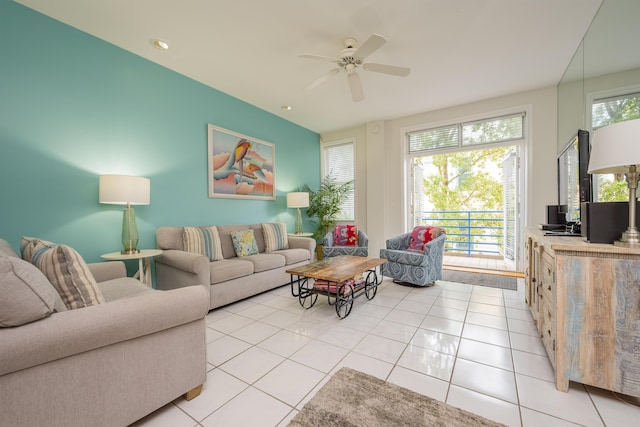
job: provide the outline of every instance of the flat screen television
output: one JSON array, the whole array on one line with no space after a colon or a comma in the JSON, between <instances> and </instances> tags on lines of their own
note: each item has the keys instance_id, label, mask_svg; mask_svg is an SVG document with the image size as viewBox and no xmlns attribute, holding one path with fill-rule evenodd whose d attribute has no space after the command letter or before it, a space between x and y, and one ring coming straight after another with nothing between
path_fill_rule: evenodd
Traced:
<instances>
[{"instance_id":1,"label":"flat screen television","mask_svg":"<svg viewBox=\"0 0 640 427\"><path fill-rule=\"evenodd\" d=\"M592 176L587 173L588 168L590 151L589 138L589 132L582 130L578 130L577 132L563 149L559 155L557 160L558 166L558 199L559 205L566 206L566 222L580 222L580 206L581 202L592 202Z\"/></svg>"}]
</instances>

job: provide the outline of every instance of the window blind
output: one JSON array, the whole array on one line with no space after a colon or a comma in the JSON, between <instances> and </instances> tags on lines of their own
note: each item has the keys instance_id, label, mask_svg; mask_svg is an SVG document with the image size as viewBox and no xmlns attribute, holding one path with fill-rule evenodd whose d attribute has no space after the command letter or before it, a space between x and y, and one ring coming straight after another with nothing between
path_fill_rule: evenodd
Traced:
<instances>
[{"instance_id":1,"label":"window blind","mask_svg":"<svg viewBox=\"0 0 640 427\"><path fill-rule=\"evenodd\" d=\"M324 159L323 176L330 176L340 183L354 181L355 158L354 153L354 146L353 142L349 141L350 142L334 144L328 143L323 147ZM338 220L351 221L355 221L355 200L354 185L351 190L341 208L341 213Z\"/></svg>"},{"instance_id":2,"label":"window blind","mask_svg":"<svg viewBox=\"0 0 640 427\"><path fill-rule=\"evenodd\" d=\"M504 142L520 140L524 139L524 128L525 112L510 115L490 118L421 130L407 133L409 154L424 153L435 150Z\"/></svg>"}]
</instances>

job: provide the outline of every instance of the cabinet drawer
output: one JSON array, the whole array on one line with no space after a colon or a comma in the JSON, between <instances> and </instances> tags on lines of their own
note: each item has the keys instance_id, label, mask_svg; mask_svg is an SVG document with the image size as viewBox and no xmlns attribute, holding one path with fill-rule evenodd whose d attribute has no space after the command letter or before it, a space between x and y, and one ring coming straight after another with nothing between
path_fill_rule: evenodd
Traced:
<instances>
[{"instance_id":1,"label":"cabinet drawer","mask_svg":"<svg viewBox=\"0 0 640 427\"><path fill-rule=\"evenodd\" d=\"M543 333L542 341L547 354L552 365L554 369L556 368L555 357L554 344L553 346L554 339L551 338L546 329Z\"/></svg>"},{"instance_id":2,"label":"cabinet drawer","mask_svg":"<svg viewBox=\"0 0 640 427\"><path fill-rule=\"evenodd\" d=\"M554 344L556 337L556 329L555 314L551 305L545 302L541 306L541 325L540 332L544 347L554 368L555 368L555 353Z\"/></svg>"},{"instance_id":3,"label":"cabinet drawer","mask_svg":"<svg viewBox=\"0 0 640 427\"><path fill-rule=\"evenodd\" d=\"M555 263L553 258L547 252L543 252L542 257L542 280L540 292L543 303L549 304L551 306L555 306Z\"/></svg>"},{"instance_id":4,"label":"cabinet drawer","mask_svg":"<svg viewBox=\"0 0 640 427\"><path fill-rule=\"evenodd\" d=\"M542 282L540 292L541 290L541 297L543 304L547 304L553 307L555 300L554 296L555 284L552 279L548 278L549 277L544 277Z\"/></svg>"}]
</instances>

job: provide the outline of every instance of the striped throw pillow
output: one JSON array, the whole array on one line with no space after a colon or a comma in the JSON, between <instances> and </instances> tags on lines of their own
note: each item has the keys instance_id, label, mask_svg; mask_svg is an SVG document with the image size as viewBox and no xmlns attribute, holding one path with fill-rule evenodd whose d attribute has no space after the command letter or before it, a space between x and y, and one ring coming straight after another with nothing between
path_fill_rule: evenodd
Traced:
<instances>
[{"instance_id":1,"label":"striped throw pillow","mask_svg":"<svg viewBox=\"0 0 640 427\"><path fill-rule=\"evenodd\" d=\"M78 252L66 245L49 244L50 242L39 242L33 249L31 263L43 272L57 291L68 309L75 309L100 304L105 302L104 298L90 269Z\"/></svg>"},{"instance_id":2,"label":"striped throw pillow","mask_svg":"<svg viewBox=\"0 0 640 427\"><path fill-rule=\"evenodd\" d=\"M261 223L265 242L265 251L270 252L289 248L286 229L286 225L283 221L278 223Z\"/></svg>"},{"instance_id":3,"label":"striped throw pillow","mask_svg":"<svg viewBox=\"0 0 640 427\"><path fill-rule=\"evenodd\" d=\"M218 232L217 227L213 226L208 227L202 226L195 226L191 227L183 227L183 245L185 251L204 255L208 257L210 261L222 260L223 258L221 243Z\"/></svg>"},{"instance_id":4,"label":"striped throw pillow","mask_svg":"<svg viewBox=\"0 0 640 427\"><path fill-rule=\"evenodd\" d=\"M42 244L51 246L56 244L51 242L37 238L24 236L21 238L20 249L22 259L30 263L32 260L34 250L38 245Z\"/></svg>"}]
</instances>

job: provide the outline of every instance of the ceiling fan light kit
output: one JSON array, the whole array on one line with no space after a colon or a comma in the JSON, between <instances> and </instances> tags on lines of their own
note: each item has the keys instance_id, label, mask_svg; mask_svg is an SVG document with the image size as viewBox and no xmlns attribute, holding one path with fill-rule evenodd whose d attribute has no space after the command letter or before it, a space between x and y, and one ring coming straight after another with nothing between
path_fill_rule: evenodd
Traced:
<instances>
[{"instance_id":1,"label":"ceiling fan light kit","mask_svg":"<svg viewBox=\"0 0 640 427\"><path fill-rule=\"evenodd\" d=\"M353 101L358 102L364 100L364 94L357 70L358 66L367 71L380 73L402 77L408 76L410 72L410 68L374 63L367 63L363 62L365 58L383 46L386 42L385 38L377 34L373 34L358 48L355 47L357 42L355 38L349 38L345 39L344 44L345 48L339 52L335 58L311 54L304 54L298 55L302 58L333 62L339 66L329 71L308 85L306 89L309 90L318 86L325 82L331 77L341 71L346 74Z\"/></svg>"}]
</instances>

